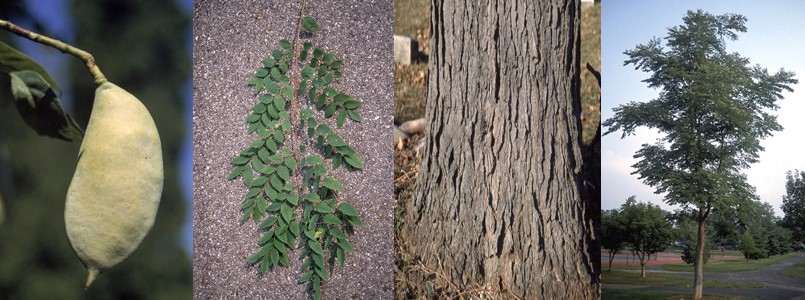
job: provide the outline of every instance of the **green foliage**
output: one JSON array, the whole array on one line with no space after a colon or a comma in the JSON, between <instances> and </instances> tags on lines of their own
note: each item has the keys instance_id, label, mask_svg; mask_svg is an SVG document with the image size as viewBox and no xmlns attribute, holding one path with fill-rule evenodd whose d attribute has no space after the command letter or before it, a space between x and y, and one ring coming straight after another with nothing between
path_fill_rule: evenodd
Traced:
<instances>
[{"instance_id":1,"label":"green foliage","mask_svg":"<svg viewBox=\"0 0 805 300\"><path fill-rule=\"evenodd\" d=\"M328 173L327 159L331 170L341 167L351 171L364 169L365 165L353 148L329 125L319 119L322 113L326 119L335 117L339 129L348 118L358 123L362 119L357 111L362 102L330 86L334 80L341 77L342 61L322 48L314 48L310 41L305 41L300 49L284 39L279 42L280 47L262 61L263 65L247 83L253 87L258 99L247 118L247 133L258 135L256 139L232 160L233 169L229 176L230 180L240 177L248 188L242 206L242 221L252 219L264 233L258 243L260 249L246 260L251 264L258 264L263 275L276 265L289 266L289 256L294 249L301 248L302 276L297 280L301 284L307 284L307 291L317 300L321 294L321 284L329 280L327 265L343 264L346 255L355 250L347 238L362 223L355 208L338 197L345 189L343 183ZM301 19L303 28L311 33L319 30L314 18L307 16ZM305 99L305 103L319 112L297 105L297 94ZM297 89L288 74L301 74ZM308 155L305 145L309 145L313 153ZM291 116L298 116L299 120L292 120Z\"/></svg>"},{"instance_id":2,"label":"green foliage","mask_svg":"<svg viewBox=\"0 0 805 300\"><path fill-rule=\"evenodd\" d=\"M632 252L636 253L641 263L641 267L645 265L650 255L660 252L670 245L676 236L676 233L669 222L663 217L663 212L658 206L648 203L636 202L635 196L631 196L622 206L618 218L621 225L624 242L627 244Z\"/></svg>"},{"instance_id":3,"label":"green foliage","mask_svg":"<svg viewBox=\"0 0 805 300\"><path fill-rule=\"evenodd\" d=\"M625 246L625 237L624 227L620 220L619 210L612 210L602 211L601 224L602 239L601 240L601 248L609 250L609 269L611 270L613 260L615 255L623 250Z\"/></svg>"},{"instance_id":4,"label":"green foliage","mask_svg":"<svg viewBox=\"0 0 805 300\"><path fill-rule=\"evenodd\" d=\"M745 32L746 17L734 14L714 15L699 10L689 12L683 19L684 25L670 27L666 39L667 50L658 37L625 52L628 58L624 63L651 74L645 81L649 87L660 89L659 98L644 102L631 102L614 109L615 116L601 123L608 128L604 135L622 130L622 138L633 133L638 126L656 129L663 134L655 144L643 144L634 156L639 160L633 167L644 183L654 187L656 193L664 193L666 203L695 209L696 221L703 224L712 210L728 209L747 199L752 199L753 190L740 171L757 161L758 153L764 150L759 141L782 129L771 111L778 108L776 101L782 99L782 91L793 91L790 86L797 83L793 73L782 69L773 74L758 65L750 67L748 59L726 49L726 40L737 40L737 32Z\"/></svg>"},{"instance_id":5,"label":"green foliage","mask_svg":"<svg viewBox=\"0 0 805 300\"><path fill-rule=\"evenodd\" d=\"M792 231L792 238L797 245L801 242L805 242L805 171L794 170L786 173L786 195L783 196L783 203L781 207L785 215L782 221L782 226Z\"/></svg>"},{"instance_id":6,"label":"green foliage","mask_svg":"<svg viewBox=\"0 0 805 300\"><path fill-rule=\"evenodd\" d=\"M0 42L0 72L8 74L11 80L11 95L19 112L26 124L35 130L38 134L68 141L83 138L83 131L73 118L63 110L60 100L56 93L59 89L55 82L44 69L34 60L5 43Z\"/></svg>"},{"instance_id":7,"label":"green foliage","mask_svg":"<svg viewBox=\"0 0 805 300\"><path fill-rule=\"evenodd\" d=\"M747 231L742 235L740 249L747 261L751 259L756 260L762 258L768 257L767 252L765 249L758 247L749 231Z\"/></svg>"}]
</instances>

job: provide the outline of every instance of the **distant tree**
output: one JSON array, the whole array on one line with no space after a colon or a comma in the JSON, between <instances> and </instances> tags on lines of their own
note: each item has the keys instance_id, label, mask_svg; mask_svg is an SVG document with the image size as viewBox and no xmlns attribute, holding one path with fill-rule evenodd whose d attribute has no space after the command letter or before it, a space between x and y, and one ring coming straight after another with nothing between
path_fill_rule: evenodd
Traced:
<instances>
[{"instance_id":1,"label":"distant tree","mask_svg":"<svg viewBox=\"0 0 805 300\"><path fill-rule=\"evenodd\" d=\"M734 206L736 202L747 198L749 186L740 171L758 160L758 153L764 150L759 141L782 128L770 112L778 108L776 101L783 98L782 91L792 91L790 85L797 83L793 73L783 70L773 74L759 66L749 67L749 60L734 52L727 52L725 40L736 40L738 32L746 32L746 17L735 14L713 15L700 10L688 12L683 19L684 25L670 27L665 41L669 49L665 49L658 37L625 53L629 58L624 62L651 74L645 81L649 87L662 89L658 98L647 102L631 102L614 109L615 116L602 123L608 129L605 135L622 129L623 137L633 134L638 126L656 129L663 133L655 144L643 144L635 155L638 161L633 167L645 183L656 188L656 193L666 193L665 202L674 205L680 205L694 213L698 223L694 280L694 299L702 299L706 220L712 211Z\"/></svg>"},{"instance_id":2,"label":"distant tree","mask_svg":"<svg viewBox=\"0 0 805 300\"><path fill-rule=\"evenodd\" d=\"M638 257L641 267L641 277L645 277L645 265L652 255L664 250L675 239L675 233L670 223L663 216L663 212L658 206L648 203L636 202L635 197L631 195L621 207L620 218L623 230L622 236L632 252Z\"/></svg>"},{"instance_id":3,"label":"distant tree","mask_svg":"<svg viewBox=\"0 0 805 300\"><path fill-rule=\"evenodd\" d=\"M781 207L785 215L782 221L782 226L790 230L795 245L805 241L805 171L794 170L786 172L786 195L783 196L783 203Z\"/></svg>"},{"instance_id":4,"label":"distant tree","mask_svg":"<svg viewBox=\"0 0 805 300\"><path fill-rule=\"evenodd\" d=\"M748 263L749 259L756 260L764 257L764 250L757 246L757 245L751 233L747 230L742 234L740 249Z\"/></svg>"},{"instance_id":5,"label":"distant tree","mask_svg":"<svg viewBox=\"0 0 805 300\"><path fill-rule=\"evenodd\" d=\"M615 255L621 252L625 246L625 235L623 227L619 218L619 214L618 210L613 209L611 210L602 211L601 228L602 233L601 248L609 251L609 270L612 271L612 264Z\"/></svg>"}]
</instances>

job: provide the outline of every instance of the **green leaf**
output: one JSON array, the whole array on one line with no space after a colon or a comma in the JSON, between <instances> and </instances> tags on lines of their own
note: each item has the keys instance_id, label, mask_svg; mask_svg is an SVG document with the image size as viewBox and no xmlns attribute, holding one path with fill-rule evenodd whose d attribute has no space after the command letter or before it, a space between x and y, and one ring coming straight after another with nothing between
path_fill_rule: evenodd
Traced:
<instances>
[{"instance_id":1,"label":"green leaf","mask_svg":"<svg viewBox=\"0 0 805 300\"><path fill-rule=\"evenodd\" d=\"M327 268L315 268L315 270L317 274L321 279L323 281L329 281L329 277L328 272L326 269Z\"/></svg>"},{"instance_id":2,"label":"green leaf","mask_svg":"<svg viewBox=\"0 0 805 300\"><path fill-rule=\"evenodd\" d=\"M339 211L345 215L349 216L353 216L357 217L358 215L357 211L355 209L351 204L347 203L341 203L339 206Z\"/></svg>"},{"instance_id":3,"label":"green leaf","mask_svg":"<svg viewBox=\"0 0 805 300\"><path fill-rule=\"evenodd\" d=\"M322 163L322 159L320 157L313 155L306 157L306 165L308 166L317 165Z\"/></svg>"},{"instance_id":4,"label":"green leaf","mask_svg":"<svg viewBox=\"0 0 805 300\"><path fill-rule=\"evenodd\" d=\"M348 100L351 98L347 95L342 93L338 93L334 98L334 101L339 104L343 104Z\"/></svg>"},{"instance_id":5,"label":"green leaf","mask_svg":"<svg viewBox=\"0 0 805 300\"><path fill-rule=\"evenodd\" d=\"M331 145L335 147L343 146L346 145L346 144L341 137L335 134L331 134L326 137L327 142Z\"/></svg>"},{"instance_id":6,"label":"green leaf","mask_svg":"<svg viewBox=\"0 0 805 300\"><path fill-rule=\"evenodd\" d=\"M360 107L361 106L361 102L353 99L349 99L351 100L348 100L343 103L344 107L350 110L356 109Z\"/></svg>"},{"instance_id":7,"label":"green leaf","mask_svg":"<svg viewBox=\"0 0 805 300\"><path fill-rule=\"evenodd\" d=\"M280 203L275 202L267 206L266 211L271 212L275 212L280 210L281 208L281 203Z\"/></svg>"},{"instance_id":8,"label":"green leaf","mask_svg":"<svg viewBox=\"0 0 805 300\"><path fill-rule=\"evenodd\" d=\"M255 73L255 76L259 78L263 78L267 76L269 73L270 72L266 69L262 68Z\"/></svg>"},{"instance_id":9,"label":"green leaf","mask_svg":"<svg viewBox=\"0 0 805 300\"><path fill-rule=\"evenodd\" d=\"M290 177L290 173L288 168L284 166L280 166L277 171L277 175L285 181L287 182Z\"/></svg>"},{"instance_id":10,"label":"green leaf","mask_svg":"<svg viewBox=\"0 0 805 300\"><path fill-rule=\"evenodd\" d=\"M302 68L301 74L302 78L306 80L311 78L315 71L314 68L308 66L303 69Z\"/></svg>"},{"instance_id":11,"label":"green leaf","mask_svg":"<svg viewBox=\"0 0 805 300\"><path fill-rule=\"evenodd\" d=\"M281 47L287 50L290 50L291 48L291 43L286 39L281 39L279 43Z\"/></svg>"},{"instance_id":12,"label":"green leaf","mask_svg":"<svg viewBox=\"0 0 805 300\"><path fill-rule=\"evenodd\" d=\"M351 156L345 156L344 158L347 163L351 166L356 169L364 169L365 167L364 163L363 162L359 157L350 155Z\"/></svg>"},{"instance_id":13,"label":"green leaf","mask_svg":"<svg viewBox=\"0 0 805 300\"><path fill-rule=\"evenodd\" d=\"M281 209L281 214L284 220L290 222L292 219L294 215L293 208L286 204L282 204Z\"/></svg>"},{"instance_id":14,"label":"green leaf","mask_svg":"<svg viewBox=\"0 0 805 300\"><path fill-rule=\"evenodd\" d=\"M362 122L362 118L359 113L353 110L349 110L348 113L350 118L354 121L359 123Z\"/></svg>"},{"instance_id":15,"label":"green leaf","mask_svg":"<svg viewBox=\"0 0 805 300\"><path fill-rule=\"evenodd\" d=\"M266 274L266 273L269 268L271 263L270 264L269 257L267 256L263 256L263 259L261 260L260 267L260 273L262 274Z\"/></svg>"},{"instance_id":16,"label":"green leaf","mask_svg":"<svg viewBox=\"0 0 805 300\"><path fill-rule=\"evenodd\" d=\"M320 202L322 203L318 203L315 207L315 210L318 212L328 214L334 212L333 208L323 202Z\"/></svg>"},{"instance_id":17,"label":"green leaf","mask_svg":"<svg viewBox=\"0 0 805 300\"><path fill-rule=\"evenodd\" d=\"M245 198L252 198L259 194L261 191L261 189L259 188L251 188L247 194L246 194Z\"/></svg>"},{"instance_id":18,"label":"green leaf","mask_svg":"<svg viewBox=\"0 0 805 300\"><path fill-rule=\"evenodd\" d=\"M318 241L314 240L309 240L308 245L313 252L320 255L323 255L323 253L321 245Z\"/></svg>"},{"instance_id":19,"label":"green leaf","mask_svg":"<svg viewBox=\"0 0 805 300\"><path fill-rule=\"evenodd\" d=\"M359 217L355 216L349 216L348 219L349 223L350 223L355 226L359 227L363 226L363 225Z\"/></svg>"},{"instance_id":20,"label":"green leaf","mask_svg":"<svg viewBox=\"0 0 805 300\"><path fill-rule=\"evenodd\" d=\"M55 80L51 77L44 68L31 58L7 44L0 41L0 72L6 73L10 73L18 71L30 71L36 73L45 80L44 81L56 91L61 91Z\"/></svg>"},{"instance_id":21,"label":"green leaf","mask_svg":"<svg viewBox=\"0 0 805 300\"><path fill-rule=\"evenodd\" d=\"M247 166L238 166L240 167L235 167L232 172L228 175L228 179L231 180L232 180L240 176L240 174L244 172L247 168Z\"/></svg>"},{"instance_id":22,"label":"green leaf","mask_svg":"<svg viewBox=\"0 0 805 300\"><path fill-rule=\"evenodd\" d=\"M268 69L272 68L275 64L276 61L271 57L268 57L263 60L262 61L263 65Z\"/></svg>"},{"instance_id":23,"label":"green leaf","mask_svg":"<svg viewBox=\"0 0 805 300\"><path fill-rule=\"evenodd\" d=\"M301 284L308 282L314 272L313 270L309 270L306 272L299 278L298 283Z\"/></svg>"},{"instance_id":24,"label":"green leaf","mask_svg":"<svg viewBox=\"0 0 805 300\"><path fill-rule=\"evenodd\" d=\"M300 234L300 227L298 222L292 221L289 225L289 231L296 237L298 237ZM298 199L298 195L296 198Z\"/></svg>"},{"instance_id":25,"label":"green leaf","mask_svg":"<svg viewBox=\"0 0 805 300\"><path fill-rule=\"evenodd\" d=\"M334 59L334 55L332 53L328 53L323 56L323 60L325 63L329 63Z\"/></svg>"},{"instance_id":26,"label":"green leaf","mask_svg":"<svg viewBox=\"0 0 805 300\"><path fill-rule=\"evenodd\" d=\"M353 252L354 250L353 246L352 245L348 240L344 239L343 240L339 240L338 246L344 250L346 252Z\"/></svg>"},{"instance_id":27,"label":"green leaf","mask_svg":"<svg viewBox=\"0 0 805 300\"><path fill-rule=\"evenodd\" d=\"M60 100L47 80L39 73L32 71L14 71L9 74L11 81L10 88L17 109L24 122L42 136L61 139L67 141L83 138L83 132L73 118L64 111ZM5 65L0 61L0 67Z\"/></svg>"},{"instance_id":28,"label":"green leaf","mask_svg":"<svg viewBox=\"0 0 805 300\"><path fill-rule=\"evenodd\" d=\"M342 221L332 213L328 213L323 216L323 221L327 224L335 225L342 224Z\"/></svg>"},{"instance_id":29,"label":"green leaf","mask_svg":"<svg viewBox=\"0 0 805 300\"><path fill-rule=\"evenodd\" d=\"M344 63L340 60L334 60L330 65L331 68L333 69L337 69Z\"/></svg>"},{"instance_id":30,"label":"green leaf","mask_svg":"<svg viewBox=\"0 0 805 300\"><path fill-rule=\"evenodd\" d=\"M341 182L336 179L332 177L326 177L322 183L322 184L329 189L336 191L342 192L345 191L344 186Z\"/></svg>"},{"instance_id":31,"label":"green leaf","mask_svg":"<svg viewBox=\"0 0 805 300\"><path fill-rule=\"evenodd\" d=\"M278 97L280 98L275 98L274 104L277 109L277 110L282 111L285 109L286 104L286 100L284 98Z\"/></svg>"},{"instance_id":32,"label":"green leaf","mask_svg":"<svg viewBox=\"0 0 805 300\"><path fill-rule=\"evenodd\" d=\"M279 253L277 249L273 248L269 251L269 255L270 259L272 265L276 265L278 263L279 259Z\"/></svg>"},{"instance_id":33,"label":"green leaf","mask_svg":"<svg viewBox=\"0 0 805 300\"><path fill-rule=\"evenodd\" d=\"M280 182L279 176L272 176L270 180L271 186L275 189L279 191L284 189L284 185L281 180Z\"/></svg>"},{"instance_id":34,"label":"green leaf","mask_svg":"<svg viewBox=\"0 0 805 300\"><path fill-rule=\"evenodd\" d=\"M343 109L341 109L338 114L337 119L337 125L339 128L342 127L346 119L347 111Z\"/></svg>"},{"instance_id":35,"label":"green leaf","mask_svg":"<svg viewBox=\"0 0 805 300\"><path fill-rule=\"evenodd\" d=\"M306 16L302 18L302 27L307 31L311 33L313 33L317 32L319 28L317 23L316 22L313 18L309 16Z\"/></svg>"},{"instance_id":36,"label":"green leaf","mask_svg":"<svg viewBox=\"0 0 805 300\"><path fill-rule=\"evenodd\" d=\"M325 110L325 116L326 118L330 118L334 113L337 107L337 104L334 102L328 105Z\"/></svg>"},{"instance_id":37,"label":"green leaf","mask_svg":"<svg viewBox=\"0 0 805 300\"><path fill-rule=\"evenodd\" d=\"M277 61L278 61L282 60L283 52L279 50L273 50L272 53L273 58Z\"/></svg>"},{"instance_id":38,"label":"green leaf","mask_svg":"<svg viewBox=\"0 0 805 300\"><path fill-rule=\"evenodd\" d=\"M275 216L269 216L259 225L259 229L264 229L273 226L276 222L278 218Z\"/></svg>"},{"instance_id":39,"label":"green leaf","mask_svg":"<svg viewBox=\"0 0 805 300\"><path fill-rule=\"evenodd\" d=\"M338 247L337 246L335 253L338 261L341 266L344 266L344 252L342 248Z\"/></svg>"},{"instance_id":40,"label":"green leaf","mask_svg":"<svg viewBox=\"0 0 805 300\"><path fill-rule=\"evenodd\" d=\"M247 157L239 156L232 159L232 164L237 166L241 166L246 164L250 162L248 161L252 159L250 159Z\"/></svg>"},{"instance_id":41,"label":"green leaf","mask_svg":"<svg viewBox=\"0 0 805 300\"><path fill-rule=\"evenodd\" d=\"M247 263L249 264L253 264L260 260L262 257L258 255L260 253L256 253L252 255L247 259Z\"/></svg>"},{"instance_id":42,"label":"green leaf","mask_svg":"<svg viewBox=\"0 0 805 300\"><path fill-rule=\"evenodd\" d=\"M292 170L296 170L297 168L297 164L296 160L292 157L287 157L285 160L284 164L290 169Z\"/></svg>"}]
</instances>

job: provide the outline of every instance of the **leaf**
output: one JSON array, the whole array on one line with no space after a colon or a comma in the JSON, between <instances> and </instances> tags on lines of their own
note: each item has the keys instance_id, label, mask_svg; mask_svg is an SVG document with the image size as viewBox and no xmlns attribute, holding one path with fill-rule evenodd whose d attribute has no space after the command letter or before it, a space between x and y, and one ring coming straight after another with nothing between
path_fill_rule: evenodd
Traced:
<instances>
[{"instance_id":1,"label":"leaf","mask_svg":"<svg viewBox=\"0 0 805 300\"><path fill-rule=\"evenodd\" d=\"M302 78L307 80L311 78L315 71L313 68L308 66L303 69L302 68L301 74Z\"/></svg>"},{"instance_id":2,"label":"leaf","mask_svg":"<svg viewBox=\"0 0 805 300\"><path fill-rule=\"evenodd\" d=\"M322 159L320 157L313 155L306 157L306 165L308 166L317 165L322 163Z\"/></svg>"},{"instance_id":3,"label":"leaf","mask_svg":"<svg viewBox=\"0 0 805 300\"><path fill-rule=\"evenodd\" d=\"M266 69L262 68L255 73L255 76L259 78L263 78L267 76L269 73L270 72Z\"/></svg>"},{"instance_id":4,"label":"leaf","mask_svg":"<svg viewBox=\"0 0 805 300\"><path fill-rule=\"evenodd\" d=\"M337 217L333 214L329 213L324 215L323 220L326 224L337 225L342 224L342 221Z\"/></svg>"},{"instance_id":5,"label":"leaf","mask_svg":"<svg viewBox=\"0 0 805 300\"><path fill-rule=\"evenodd\" d=\"M289 181L288 180L290 177L290 173L288 168L284 166L280 166L277 171L277 175L285 181Z\"/></svg>"},{"instance_id":6,"label":"leaf","mask_svg":"<svg viewBox=\"0 0 805 300\"><path fill-rule=\"evenodd\" d=\"M252 255L247 259L247 263L249 264L253 264L260 260L262 257L258 255L260 253L256 253Z\"/></svg>"},{"instance_id":7,"label":"leaf","mask_svg":"<svg viewBox=\"0 0 805 300\"><path fill-rule=\"evenodd\" d=\"M342 93L338 93L334 98L334 101L339 104L343 104L348 100L351 98L347 95Z\"/></svg>"},{"instance_id":8,"label":"leaf","mask_svg":"<svg viewBox=\"0 0 805 300\"><path fill-rule=\"evenodd\" d=\"M301 232L300 231L299 223L298 223L294 221L289 224L289 231L296 237L298 237L299 236ZM297 198L298 200L298 197Z\"/></svg>"},{"instance_id":9,"label":"leaf","mask_svg":"<svg viewBox=\"0 0 805 300\"><path fill-rule=\"evenodd\" d=\"M362 227L363 225L359 217L355 216L349 216L348 219L349 223L353 225L358 227Z\"/></svg>"},{"instance_id":10,"label":"leaf","mask_svg":"<svg viewBox=\"0 0 805 300\"><path fill-rule=\"evenodd\" d=\"M358 215L357 211L355 209L351 204L347 203L341 203L339 206L339 211L345 215L349 216L353 216L357 217Z\"/></svg>"},{"instance_id":11,"label":"leaf","mask_svg":"<svg viewBox=\"0 0 805 300\"><path fill-rule=\"evenodd\" d=\"M231 180L232 180L240 176L240 174L244 172L247 168L246 166L241 166L234 168L232 172L228 175L228 179Z\"/></svg>"},{"instance_id":12,"label":"leaf","mask_svg":"<svg viewBox=\"0 0 805 300\"><path fill-rule=\"evenodd\" d=\"M335 252L336 252L336 257L338 261L341 266L344 266L344 252L342 248L338 247Z\"/></svg>"},{"instance_id":13,"label":"leaf","mask_svg":"<svg viewBox=\"0 0 805 300\"><path fill-rule=\"evenodd\" d=\"M359 113L353 110L349 110L348 113L350 118L354 121L359 123L362 122L362 118Z\"/></svg>"},{"instance_id":14,"label":"leaf","mask_svg":"<svg viewBox=\"0 0 805 300\"><path fill-rule=\"evenodd\" d=\"M336 134L331 134L326 137L326 141L331 145L335 147L343 146L346 145L346 144L341 137Z\"/></svg>"},{"instance_id":15,"label":"leaf","mask_svg":"<svg viewBox=\"0 0 805 300\"><path fill-rule=\"evenodd\" d=\"M290 50L291 48L291 43L286 39L281 39L279 43L281 47L287 50Z\"/></svg>"},{"instance_id":16,"label":"leaf","mask_svg":"<svg viewBox=\"0 0 805 300\"><path fill-rule=\"evenodd\" d=\"M329 281L329 277L328 272L325 268L315 268L317 274L321 279L323 281Z\"/></svg>"},{"instance_id":17,"label":"leaf","mask_svg":"<svg viewBox=\"0 0 805 300\"><path fill-rule=\"evenodd\" d=\"M11 81L10 88L18 111L24 122L40 135L70 141L83 138L83 131L73 118L65 112L59 99L51 85L42 75L33 71L14 71L9 74ZM0 66L4 66L2 62L0 62Z\"/></svg>"},{"instance_id":18,"label":"leaf","mask_svg":"<svg viewBox=\"0 0 805 300\"><path fill-rule=\"evenodd\" d=\"M296 170L297 168L297 164L296 160L292 157L287 157L285 160L284 164L290 169L292 170Z\"/></svg>"},{"instance_id":19,"label":"leaf","mask_svg":"<svg viewBox=\"0 0 805 300\"><path fill-rule=\"evenodd\" d=\"M361 102L353 99L349 99L351 100L348 100L343 103L344 107L350 110L356 109L360 107L361 106Z\"/></svg>"},{"instance_id":20,"label":"leaf","mask_svg":"<svg viewBox=\"0 0 805 300\"><path fill-rule=\"evenodd\" d=\"M0 42L0 72L6 73L10 73L18 71L30 71L39 74L47 83L50 86L56 91L60 92L61 90L54 79L50 76L44 68L31 58L7 44L3 42Z\"/></svg>"},{"instance_id":21,"label":"leaf","mask_svg":"<svg viewBox=\"0 0 805 300\"><path fill-rule=\"evenodd\" d=\"M320 203L315 206L315 210L318 212L328 214L334 212L334 210L330 206L325 203L321 202L323 203Z\"/></svg>"},{"instance_id":22,"label":"leaf","mask_svg":"<svg viewBox=\"0 0 805 300\"><path fill-rule=\"evenodd\" d=\"M344 250L346 252L353 252L354 250L353 246L352 245L348 240L344 239L343 240L339 240L338 246Z\"/></svg>"},{"instance_id":23,"label":"leaf","mask_svg":"<svg viewBox=\"0 0 805 300\"><path fill-rule=\"evenodd\" d=\"M275 64L276 61L271 57L268 57L263 60L262 61L263 64L265 68L272 68Z\"/></svg>"},{"instance_id":24,"label":"leaf","mask_svg":"<svg viewBox=\"0 0 805 300\"><path fill-rule=\"evenodd\" d=\"M306 283L310 279L314 272L314 270L309 270L306 272L299 278L298 283L301 284Z\"/></svg>"},{"instance_id":25,"label":"leaf","mask_svg":"<svg viewBox=\"0 0 805 300\"><path fill-rule=\"evenodd\" d=\"M281 207L281 214L284 220L290 222L292 219L294 215L293 208L286 204L283 204Z\"/></svg>"},{"instance_id":26,"label":"leaf","mask_svg":"<svg viewBox=\"0 0 805 300\"><path fill-rule=\"evenodd\" d=\"M270 266L269 256L263 256L263 259L261 260L260 267L260 273L262 274L266 274L267 271Z\"/></svg>"},{"instance_id":27,"label":"leaf","mask_svg":"<svg viewBox=\"0 0 805 300\"><path fill-rule=\"evenodd\" d=\"M340 191L345 191L344 187L341 182L336 179L332 177L329 177L325 179L322 183L324 186L331 190Z\"/></svg>"},{"instance_id":28,"label":"leaf","mask_svg":"<svg viewBox=\"0 0 805 300\"><path fill-rule=\"evenodd\" d=\"M347 156L344 156L344 160L351 166L356 169L364 169L365 167L364 163L363 162L359 157L351 155Z\"/></svg>"},{"instance_id":29,"label":"leaf","mask_svg":"<svg viewBox=\"0 0 805 300\"><path fill-rule=\"evenodd\" d=\"M333 102L328 105L325 110L325 116L326 118L330 118L334 113L337 107L337 104Z\"/></svg>"},{"instance_id":30,"label":"leaf","mask_svg":"<svg viewBox=\"0 0 805 300\"><path fill-rule=\"evenodd\" d=\"M317 23L316 22L313 18L309 16L306 16L302 18L302 27L307 31L311 33L313 33L317 32L319 28Z\"/></svg>"},{"instance_id":31,"label":"leaf","mask_svg":"<svg viewBox=\"0 0 805 300\"><path fill-rule=\"evenodd\" d=\"M264 229L273 226L276 222L278 218L275 216L269 216L259 225L259 229Z\"/></svg>"},{"instance_id":32,"label":"leaf","mask_svg":"<svg viewBox=\"0 0 805 300\"><path fill-rule=\"evenodd\" d=\"M313 252L320 255L323 255L323 253L321 245L318 241L314 240L309 240L308 245Z\"/></svg>"},{"instance_id":33,"label":"leaf","mask_svg":"<svg viewBox=\"0 0 805 300\"><path fill-rule=\"evenodd\" d=\"M346 119L347 111L343 109L341 109L338 114L337 119L337 125L339 128L342 127Z\"/></svg>"}]
</instances>

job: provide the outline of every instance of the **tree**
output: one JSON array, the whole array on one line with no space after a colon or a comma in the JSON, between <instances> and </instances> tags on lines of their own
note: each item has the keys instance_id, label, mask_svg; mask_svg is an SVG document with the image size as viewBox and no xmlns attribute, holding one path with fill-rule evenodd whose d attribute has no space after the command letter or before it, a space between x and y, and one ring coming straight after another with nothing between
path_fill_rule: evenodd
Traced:
<instances>
[{"instance_id":1,"label":"tree","mask_svg":"<svg viewBox=\"0 0 805 300\"><path fill-rule=\"evenodd\" d=\"M39 136L25 124L9 98L7 78L0 81L0 130L11 171L9 180L14 190L2 194L7 210L6 218L0 229L0 299L188 299L192 297L192 269L190 255L180 247L180 229L187 216L185 197L180 191L176 164L180 145L186 134L182 112L182 84L191 78L190 51L183 35L190 27L190 16L181 12L174 1L111 2L107 1L73 1L71 26L76 34L71 43L92 52L108 77L142 100L152 113L162 139L165 176L163 196L154 226L137 252L120 267L106 274L85 291L86 270L70 246L65 233L64 206L66 192L76 165L80 141L71 143ZM66 72L70 80L58 83L63 87L72 85L72 105L65 107L85 129L94 97L95 87L85 67L76 59L69 57ZM0 38L15 47L31 41L9 41L7 34L0 34ZM45 28L32 27L42 34L54 35ZM59 51L50 49L43 52L63 56Z\"/></svg>"},{"instance_id":2,"label":"tree","mask_svg":"<svg viewBox=\"0 0 805 300\"><path fill-rule=\"evenodd\" d=\"M667 50L657 38L624 53L629 57L625 62L651 75L643 81L651 87L660 89L659 98L646 102L631 102L614 109L615 116L602 123L608 129L605 135L623 129L623 137L634 133L635 129L642 126L659 130L664 135L654 144L644 144L636 154L635 174L658 193L666 193L665 200L670 205L680 205L694 213L698 222L694 286L694 299L702 299L702 265L705 242L705 222L712 211L731 207L737 202L750 197L750 188L740 171L758 160L758 153L764 150L759 141L782 128L770 112L778 107L776 101L783 98L782 91L792 91L790 85L797 83L793 73L781 69L773 75L760 66L749 67L749 60L736 53L727 53L725 39L737 40L737 33L746 31L744 16L735 14L713 15L699 10L688 12L683 19L684 25L670 27L666 39Z\"/></svg>"},{"instance_id":3,"label":"tree","mask_svg":"<svg viewBox=\"0 0 805 300\"><path fill-rule=\"evenodd\" d=\"M658 206L648 203L636 202L635 196L631 196L621 207L620 218L620 222L623 229L623 234L625 242L634 254L638 257L641 267L641 277L645 277L645 265L648 261L651 255L655 254L663 250L670 245L676 235L670 223L664 218L662 209Z\"/></svg>"},{"instance_id":4,"label":"tree","mask_svg":"<svg viewBox=\"0 0 805 300\"><path fill-rule=\"evenodd\" d=\"M592 167L584 162L581 143L579 84L580 9L578 1L553 0L522 3L509 2L481 3L474 1L442 0L433 2L431 10L432 33L427 106L427 148L411 202L406 203L402 239L417 241L406 245L408 251L427 269L441 275L458 289L480 288L526 299L590 299L599 297L600 247L596 234L600 219L598 191L591 191L597 184L583 184Z\"/></svg>"},{"instance_id":5,"label":"tree","mask_svg":"<svg viewBox=\"0 0 805 300\"><path fill-rule=\"evenodd\" d=\"M792 238L797 245L802 242L805 242L805 171L794 170L786 173L786 195L783 196L783 203L781 207L785 215L782 221L782 226L792 231Z\"/></svg>"},{"instance_id":6,"label":"tree","mask_svg":"<svg viewBox=\"0 0 805 300\"><path fill-rule=\"evenodd\" d=\"M613 209L611 210L602 211L601 224L601 248L609 250L609 271L612 271L612 264L615 255L619 253L624 249L625 243L625 234L623 226L620 219L620 215L618 210Z\"/></svg>"},{"instance_id":7,"label":"tree","mask_svg":"<svg viewBox=\"0 0 805 300\"><path fill-rule=\"evenodd\" d=\"M765 257L763 249L759 248L756 243L752 235L748 230L742 234L740 249L747 261L747 264L750 259L756 260Z\"/></svg>"}]
</instances>

